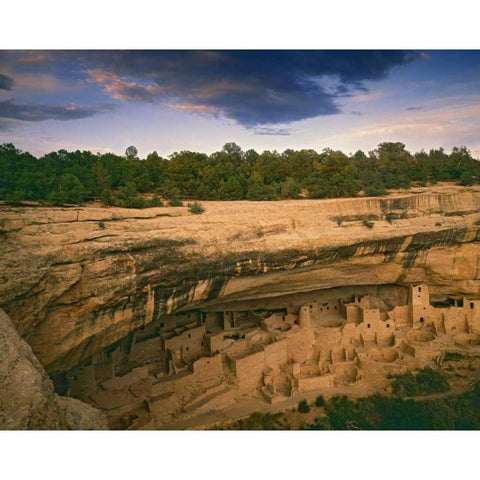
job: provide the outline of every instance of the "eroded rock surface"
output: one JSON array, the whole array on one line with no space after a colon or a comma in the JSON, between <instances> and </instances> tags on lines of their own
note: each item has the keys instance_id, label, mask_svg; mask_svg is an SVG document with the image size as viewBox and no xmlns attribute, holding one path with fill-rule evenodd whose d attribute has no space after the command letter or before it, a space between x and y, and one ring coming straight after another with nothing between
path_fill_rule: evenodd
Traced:
<instances>
[{"instance_id":1,"label":"eroded rock surface","mask_svg":"<svg viewBox=\"0 0 480 480\"><path fill-rule=\"evenodd\" d=\"M95 430L107 428L106 419L102 412L76 399L58 396L54 391L53 384L28 344L20 338L12 322L4 312L0 309L0 430L44 429L51 430L56 429Z\"/></svg>"},{"instance_id":2,"label":"eroded rock surface","mask_svg":"<svg viewBox=\"0 0 480 480\"><path fill-rule=\"evenodd\" d=\"M479 293L479 220L480 188L438 186L382 198L368 198L266 202L204 202L206 213L192 216L185 208L155 208L141 211L115 208L31 208L1 207L2 233L0 248L0 306L8 312L20 333L29 343L49 373L64 372L161 315L208 305L265 303L282 295L349 286L428 283L433 298L448 294L470 295ZM375 223L370 230L362 222L366 217Z\"/></svg>"}]
</instances>

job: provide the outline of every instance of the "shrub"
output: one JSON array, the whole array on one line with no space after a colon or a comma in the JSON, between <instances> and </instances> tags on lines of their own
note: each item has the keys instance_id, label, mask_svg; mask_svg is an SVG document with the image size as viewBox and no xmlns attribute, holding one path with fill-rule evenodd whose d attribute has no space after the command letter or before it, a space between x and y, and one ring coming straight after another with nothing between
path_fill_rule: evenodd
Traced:
<instances>
[{"instance_id":1,"label":"shrub","mask_svg":"<svg viewBox=\"0 0 480 480\"><path fill-rule=\"evenodd\" d=\"M105 223L102 221L101 220L98 224L98 227L103 230L103 229L107 228L105 226Z\"/></svg>"},{"instance_id":2,"label":"shrub","mask_svg":"<svg viewBox=\"0 0 480 480\"><path fill-rule=\"evenodd\" d=\"M448 362L449 361L459 361L465 359L466 357L465 355L459 352L450 351L446 351L443 360Z\"/></svg>"},{"instance_id":3,"label":"shrub","mask_svg":"<svg viewBox=\"0 0 480 480\"><path fill-rule=\"evenodd\" d=\"M269 413L253 412L249 417L245 418L233 423L229 428L235 430L276 430L282 427L280 420L282 413Z\"/></svg>"},{"instance_id":4,"label":"shrub","mask_svg":"<svg viewBox=\"0 0 480 480\"><path fill-rule=\"evenodd\" d=\"M120 206L122 206L128 208L136 208L140 209L145 208L148 206L147 201L143 198L139 196L135 196L133 197L127 198L119 202Z\"/></svg>"},{"instance_id":5,"label":"shrub","mask_svg":"<svg viewBox=\"0 0 480 480\"><path fill-rule=\"evenodd\" d=\"M290 198L294 199L298 198L300 193L301 193L301 188L297 181L294 179L290 177L288 177L281 186L281 193L282 197L286 198Z\"/></svg>"},{"instance_id":6,"label":"shrub","mask_svg":"<svg viewBox=\"0 0 480 480\"><path fill-rule=\"evenodd\" d=\"M318 407L322 407L326 404L325 399L323 395L319 395L321 396L318 396L315 402L315 405Z\"/></svg>"},{"instance_id":7,"label":"shrub","mask_svg":"<svg viewBox=\"0 0 480 480\"><path fill-rule=\"evenodd\" d=\"M474 172L469 170L463 172L460 176L460 185L464 186L468 186L473 184L474 182Z\"/></svg>"},{"instance_id":8,"label":"shrub","mask_svg":"<svg viewBox=\"0 0 480 480\"><path fill-rule=\"evenodd\" d=\"M70 173L66 173L59 178L54 190L48 195L48 199L57 205L68 204L77 204L82 201L86 193L86 191L83 185L80 181L78 177Z\"/></svg>"},{"instance_id":9,"label":"shrub","mask_svg":"<svg viewBox=\"0 0 480 480\"><path fill-rule=\"evenodd\" d=\"M407 372L403 374L396 375L393 383L392 383L394 394L399 395L412 396L443 392L449 389L450 387L444 374L429 367L425 367L414 374L411 372Z\"/></svg>"},{"instance_id":10,"label":"shrub","mask_svg":"<svg viewBox=\"0 0 480 480\"><path fill-rule=\"evenodd\" d=\"M392 223L393 220L398 219L398 214L397 214L393 212L388 212L385 217L388 222L391 223Z\"/></svg>"},{"instance_id":11,"label":"shrub","mask_svg":"<svg viewBox=\"0 0 480 480\"><path fill-rule=\"evenodd\" d=\"M180 199L176 198L172 198L168 203L169 206L174 207L178 207L183 206L183 202Z\"/></svg>"},{"instance_id":12,"label":"shrub","mask_svg":"<svg viewBox=\"0 0 480 480\"><path fill-rule=\"evenodd\" d=\"M336 219L335 220L338 226L341 226L344 220L344 218L339 216L334 218Z\"/></svg>"},{"instance_id":13,"label":"shrub","mask_svg":"<svg viewBox=\"0 0 480 480\"><path fill-rule=\"evenodd\" d=\"M114 201L112 193L113 192L109 189L104 189L101 194L101 201L102 205L108 206L113 205Z\"/></svg>"},{"instance_id":14,"label":"shrub","mask_svg":"<svg viewBox=\"0 0 480 480\"><path fill-rule=\"evenodd\" d=\"M298 407L298 411L301 413L309 413L310 409L310 407L307 402L306 400L302 400L301 402L300 400Z\"/></svg>"},{"instance_id":15,"label":"shrub","mask_svg":"<svg viewBox=\"0 0 480 480\"><path fill-rule=\"evenodd\" d=\"M162 202L157 194L154 194L150 200L149 202L149 206L154 207L158 207L163 206L163 202Z\"/></svg>"},{"instance_id":16,"label":"shrub","mask_svg":"<svg viewBox=\"0 0 480 480\"><path fill-rule=\"evenodd\" d=\"M204 213L205 209L200 203L196 202L192 203L187 204L189 212L193 214L200 214Z\"/></svg>"},{"instance_id":17,"label":"shrub","mask_svg":"<svg viewBox=\"0 0 480 480\"><path fill-rule=\"evenodd\" d=\"M365 217L362 221L363 225L370 229L373 228L374 224L375 223L371 221L366 218Z\"/></svg>"},{"instance_id":18,"label":"shrub","mask_svg":"<svg viewBox=\"0 0 480 480\"><path fill-rule=\"evenodd\" d=\"M26 196L24 191L23 191L16 190L11 193L7 193L5 196L5 200L8 204L16 206L18 206L22 205L23 200L25 200L25 196Z\"/></svg>"},{"instance_id":19,"label":"shrub","mask_svg":"<svg viewBox=\"0 0 480 480\"><path fill-rule=\"evenodd\" d=\"M388 193L384 186L380 184L375 184L377 185L371 185L365 188L364 192L365 196L382 196Z\"/></svg>"}]
</instances>

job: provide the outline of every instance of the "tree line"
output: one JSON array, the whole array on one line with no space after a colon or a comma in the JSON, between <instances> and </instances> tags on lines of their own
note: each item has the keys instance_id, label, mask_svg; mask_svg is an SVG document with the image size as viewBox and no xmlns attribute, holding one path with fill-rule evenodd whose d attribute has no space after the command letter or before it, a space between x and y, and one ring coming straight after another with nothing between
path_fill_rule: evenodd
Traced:
<instances>
[{"instance_id":1,"label":"tree line","mask_svg":"<svg viewBox=\"0 0 480 480\"><path fill-rule=\"evenodd\" d=\"M182 199L203 200L275 200L279 199L352 197L357 195L376 196L385 194L388 189L409 188L413 183L423 185L440 181L454 181L462 185L470 185L480 182L480 162L473 158L467 147L454 147L449 154L442 148L411 154L401 142L384 142L371 152L358 151L349 155L337 150L325 149L319 153L311 149L257 152L251 149L244 152L236 143L226 143L221 151L209 154L187 151L176 152L164 159L154 151L143 159L138 158L135 146L128 147L124 156L109 153L103 154L81 151L70 152L63 150L49 153L39 158L18 149L11 143L0 144L0 200L16 203L26 200L45 201L55 204L76 204L99 197L103 204L138 208L161 205L164 199L176 202Z\"/></svg>"}]
</instances>

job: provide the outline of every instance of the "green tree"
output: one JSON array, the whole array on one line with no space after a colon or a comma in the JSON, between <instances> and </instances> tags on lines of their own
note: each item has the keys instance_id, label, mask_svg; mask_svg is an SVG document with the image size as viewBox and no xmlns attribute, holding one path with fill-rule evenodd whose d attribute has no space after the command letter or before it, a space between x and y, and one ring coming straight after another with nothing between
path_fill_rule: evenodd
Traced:
<instances>
[{"instance_id":1,"label":"green tree","mask_svg":"<svg viewBox=\"0 0 480 480\"><path fill-rule=\"evenodd\" d=\"M128 147L127 146L125 153L125 155L128 160L132 160L136 158L138 154L138 151L136 147L132 145Z\"/></svg>"},{"instance_id":2,"label":"green tree","mask_svg":"<svg viewBox=\"0 0 480 480\"><path fill-rule=\"evenodd\" d=\"M218 195L219 199L224 200L238 200L244 198L244 193L243 188L241 184L236 177L232 177L227 178L229 179L225 182L221 181L218 191Z\"/></svg>"},{"instance_id":3,"label":"green tree","mask_svg":"<svg viewBox=\"0 0 480 480\"><path fill-rule=\"evenodd\" d=\"M282 197L287 198L295 199L298 198L301 191L301 187L297 181L293 178L289 177L282 183L281 188L281 193Z\"/></svg>"},{"instance_id":4,"label":"green tree","mask_svg":"<svg viewBox=\"0 0 480 480\"><path fill-rule=\"evenodd\" d=\"M53 203L57 204L74 203L74 204L79 203L84 199L85 193L85 189L79 179L74 174L66 173L60 177L55 189L50 195L49 198Z\"/></svg>"},{"instance_id":5,"label":"green tree","mask_svg":"<svg viewBox=\"0 0 480 480\"><path fill-rule=\"evenodd\" d=\"M234 142L228 142L223 146L222 150L227 153L227 154L237 158L242 158L243 154L241 147Z\"/></svg>"}]
</instances>

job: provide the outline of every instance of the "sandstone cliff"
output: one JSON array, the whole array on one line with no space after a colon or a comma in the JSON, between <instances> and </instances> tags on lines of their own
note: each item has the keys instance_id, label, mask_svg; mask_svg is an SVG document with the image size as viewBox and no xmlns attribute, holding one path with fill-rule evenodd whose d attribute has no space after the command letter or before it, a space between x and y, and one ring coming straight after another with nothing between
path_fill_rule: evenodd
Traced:
<instances>
[{"instance_id":1,"label":"sandstone cliff","mask_svg":"<svg viewBox=\"0 0 480 480\"><path fill-rule=\"evenodd\" d=\"M368 198L266 202L204 202L207 211L202 215L190 215L186 208L155 208L144 210L92 207L78 208L0 207L1 232L0 259L0 306L8 312L21 335L27 340L49 373L62 372L161 314L216 303L254 301L294 293L352 285L408 284L414 282L429 283L433 295L479 293L479 222L480 187L437 186L382 198ZM362 222L369 217L375 224L368 229Z\"/></svg>"},{"instance_id":2,"label":"sandstone cliff","mask_svg":"<svg viewBox=\"0 0 480 480\"><path fill-rule=\"evenodd\" d=\"M61 397L55 394L52 382L26 342L20 338L8 316L0 309L0 429L5 430L41 429L56 430L61 429L89 430L107 429L106 417L100 411L73 398Z\"/></svg>"}]
</instances>

